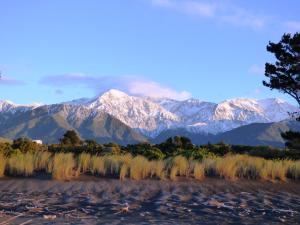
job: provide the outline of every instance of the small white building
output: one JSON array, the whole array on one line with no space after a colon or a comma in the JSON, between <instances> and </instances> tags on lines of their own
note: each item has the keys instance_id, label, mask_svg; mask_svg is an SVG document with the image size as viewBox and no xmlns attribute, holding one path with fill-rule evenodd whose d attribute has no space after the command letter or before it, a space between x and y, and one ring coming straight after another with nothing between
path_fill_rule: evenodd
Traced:
<instances>
[{"instance_id":1,"label":"small white building","mask_svg":"<svg viewBox=\"0 0 300 225\"><path fill-rule=\"evenodd\" d=\"M32 142L34 142L38 144L42 144L41 145L43 144L42 140L32 140Z\"/></svg>"}]
</instances>

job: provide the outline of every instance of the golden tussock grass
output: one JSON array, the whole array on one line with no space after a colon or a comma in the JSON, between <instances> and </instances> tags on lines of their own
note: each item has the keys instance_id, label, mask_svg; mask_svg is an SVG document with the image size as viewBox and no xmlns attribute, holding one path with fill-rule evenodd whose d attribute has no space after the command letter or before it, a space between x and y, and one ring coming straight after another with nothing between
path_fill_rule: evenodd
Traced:
<instances>
[{"instance_id":1,"label":"golden tussock grass","mask_svg":"<svg viewBox=\"0 0 300 225\"><path fill-rule=\"evenodd\" d=\"M170 163L169 168L170 166L170 179L172 180L176 180L178 175L180 176L184 176L188 177L189 175L189 163L187 159L185 157L181 156L175 156Z\"/></svg>"},{"instance_id":2,"label":"golden tussock grass","mask_svg":"<svg viewBox=\"0 0 300 225\"><path fill-rule=\"evenodd\" d=\"M204 165L202 163L196 162L195 161L193 168L193 173L194 179L202 181L203 179L204 181L205 176L205 172Z\"/></svg>"},{"instance_id":3,"label":"golden tussock grass","mask_svg":"<svg viewBox=\"0 0 300 225\"><path fill-rule=\"evenodd\" d=\"M90 171L91 165L91 155L86 153L82 153L78 156L77 163L77 167L79 172L82 173L87 173L85 172Z\"/></svg>"},{"instance_id":4,"label":"golden tussock grass","mask_svg":"<svg viewBox=\"0 0 300 225\"><path fill-rule=\"evenodd\" d=\"M31 153L28 153L24 154L17 154L10 157L7 162L8 170L9 175L14 176L29 176L33 175L34 171L34 155Z\"/></svg>"},{"instance_id":5,"label":"golden tussock grass","mask_svg":"<svg viewBox=\"0 0 300 225\"><path fill-rule=\"evenodd\" d=\"M3 177L5 172L6 164L6 159L4 155L0 153L0 177Z\"/></svg>"},{"instance_id":6,"label":"golden tussock grass","mask_svg":"<svg viewBox=\"0 0 300 225\"><path fill-rule=\"evenodd\" d=\"M156 161L151 161L150 163L151 177L155 177L159 179L164 180L165 178L165 172L166 174L165 167L165 162L162 160L154 160Z\"/></svg>"},{"instance_id":7,"label":"golden tussock grass","mask_svg":"<svg viewBox=\"0 0 300 225\"><path fill-rule=\"evenodd\" d=\"M127 164L123 164L121 167L120 172L120 176L119 177L121 181L126 180L124 179L128 176L129 170L129 168Z\"/></svg>"},{"instance_id":8,"label":"golden tussock grass","mask_svg":"<svg viewBox=\"0 0 300 225\"><path fill-rule=\"evenodd\" d=\"M105 163L104 158L102 157L96 156L92 156L91 159L90 166L90 170L92 174L96 175L100 175L104 176L106 174Z\"/></svg>"},{"instance_id":9,"label":"golden tussock grass","mask_svg":"<svg viewBox=\"0 0 300 225\"><path fill-rule=\"evenodd\" d=\"M16 154L6 158L0 154L0 177L5 175L18 176L31 176L35 172L46 171L52 174L52 178L60 180L68 180L82 173L90 173L94 175L119 177L120 181L127 178L139 180L150 178L164 179L168 177L175 182L180 175L185 177L192 176L194 179L201 180L208 176L215 176L230 180L235 180L240 178L251 179L258 179L270 181L286 181L289 179L300 180L300 161L284 160L266 160L261 158L244 155L228 155L224 157L206 158L202 161L188 160L182 156L178 156L164 160L156 160L150 161L146 158L142 156L137 156L133 158L130 154L122 155L96 156L92 156L86 153L83 153L76 157L71 153L58 153L53 155L48 152L38 152L36 153Z\"/></svg>"},{"instance_id":10,"label":"golden tussock grass","mask_svg":"<svg viewBox=\"0 0 300 225\"><path fill-rule=\"evenodd\" d=\"M50 162L52 154L48 152L38 152L34 154L33 153L34 166L34 170L37 171L46 171L48 167L48 163Z\"/></svg>"},{"instance_id":11,"label":"golden tussock grass","mask_svg":"<svg viewBox=\"0 0 300 225\"><path fill-rule=\"evenodd\" d=\"M108 156L104 156L104 162L105 170L105 174L114 176L119 175L121 164L121 160L122 156L116 155L110 155Z\"/></svg>"},{"instance_id":12,"label":"golden tussock grass","mask_svg":"<svg viewBox=\"0 0 300 225\"><path fill-rule=\"evenodd\" d=\"M176 181L177 179L178 171L179 171L178 167L174 166L172 166L170 170L170 175L169 176L172 181Z\"/></svg>"},{"instance_id":13,"label":"golden tussock grass","mask_svg":"<svg viewBox=\"0 0 300 225\"><path fill-rule=\"evenodd\" d=\"M239 178L254 179L260 179L270 181L285 181L289 178L294 179L299 179L300 171L300 165L299 161L283 160L267 160L262 158L254 157L243 155L229 155L222 158L218 158L208 159L203 160L203 164L205 169L205 174L208 176L219 176L219 177L231 180L235 180Z\"/></svg>"},{"instance_id":14,"label":"golden tussock grass","mask_svg":"<svg viewBox=\"0 0 300 225\"><path fill-rule=\"evenodd\" d=\"M135 156L137 157L133 158L130 164L130 178L135 180L139 180L144 179L149 176L151 171L150 164L147 158L146 158L142 156Z\"/></svg>"},{"instance_id":15,"label":"golden tussock grass","mask_svg":"<svg viewBox=\"0 0 300 225\"><path fill-rule=\"evenodd\" d=\"M288 167L287 170L287 174L288 178L295 180L299 180L300 178L300 160L296 161L290 161L287 166Z\"/></svg>"},{"instance_id":16,"label":"golden tussock grass","mask_svg":"<svg viewBox=\"0 0 300 225\"><path fill-rule=\"evenodd\" d=\"M52 175L53 178L59 180L69 180L77 175L75 170L76 164L74 157L75 156L71 153L58 153L54 155L48 168L51 171L49 171Z\"/></svg>"}]
</instances>

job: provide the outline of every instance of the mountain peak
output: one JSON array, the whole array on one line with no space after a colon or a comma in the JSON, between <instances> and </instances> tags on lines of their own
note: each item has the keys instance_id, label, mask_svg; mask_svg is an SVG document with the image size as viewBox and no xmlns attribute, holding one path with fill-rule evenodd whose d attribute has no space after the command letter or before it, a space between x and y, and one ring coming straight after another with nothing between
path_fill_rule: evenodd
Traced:
<instances>
[{"instance_id":1,"label":"mountain peak","mask_svg":"<svg viewBox=\"0 0 300 225\"><path fill-rule=\"evenodd\" d=\"M8 100L0 100L0 105L4 104L15 105L12 101Z\"/></svg>"},{"instance_id":2,"label":"mountain peak","mask_svg":"<svg viewBox=\"0 0 300 225\"><path fill-rule=\"evenodd\" d=\"M105 92L101 95L100 94L100 98L103 97L107 97L105 96L112 97L120 98L125 97L129 97L129 95L124 92L121 91L116 89L111 89Z\"/></svg>"}]
</instances>

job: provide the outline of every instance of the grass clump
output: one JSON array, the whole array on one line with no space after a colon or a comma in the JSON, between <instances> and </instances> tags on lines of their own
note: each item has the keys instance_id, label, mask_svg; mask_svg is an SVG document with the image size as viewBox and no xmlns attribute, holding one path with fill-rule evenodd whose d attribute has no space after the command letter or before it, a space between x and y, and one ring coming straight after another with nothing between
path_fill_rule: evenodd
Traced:
<instances>
[{"instance_id":1,"label":"grass clump","mask_svg":"<svg viewBox=\"0 0 300 225\"><path fill-rule=\"evenodd\" d=\"M286 177L288 169L288 162L285 160L277 161L265 160L263 165L260 171L260 175L262 179L266 180L273 181L277 180L286 181Z\"/></svg>"},{"instance_id":2,"label":"grass clump","mask_svg":"<svg viewBox=\"0 0 300 225\"><path fill-rule=\"evenodd\" d=\"M287 177L294 180L299 180L300 178L300 160L296 161L290 161L287 167L288 167L287 170Z\"/></svg>"},{"instance_id":3,"label":"grass clump","mask_svg":"<svg viewBox=\"0 0 300 225\"><path fill-rule=\"evenodd\" d=\"M115 155L107 155L109 156L104 156L104 160L105 172L106 175L117 176L119 175L121 164L121 157L123 156Z\"/></svg>"},{"instance_id":4,"label":"grass clump","mask_svg":"<svg viewBox=\"0 0 300 225\"><path fill-rule=\"evenodd\" d=\"M195 163L194 164L193 173L194 179L202 181L205 177L205 169L203 164L198 162L197 162Z\"/></svg>"},{"instance_id":5,"label":"grass clump","mask_svg":"<svg viewBox=\"0 0 300 225\"><path fill-rule=\"evenodd\" d=\"M159 179L164 180L165 178L165 162L162 160L154 160L156 161L151 161L150 163L151 177L155 177Z\"/></svg>"},{"instance_id":6,"label":"grass clump","mask_svg":"<svg viewBox=\"0 0 300 225\"><path fill-rule=\"evenodd\" d=\"M119 177L121 181L125 180L125 179L127 176L129 172L129 168L127 164L123 164L121 167L120 172L120 176Z\"/></svg>"},{"instance_id":7,"label":"grass clump","mask_svg":"<svg viewBox=\"0 0 300 225\"><path fill-rule=\"evenodd\" d=\"M189 163L187 159L185 157L181 156L177 156L172 159L170 167L170 179L172 180L176 180L178 175L180 176L184 176L188 177L189 175Z\"/></svg>"},{"instance_id":8,"label":"grass clump","mask_svg":"<svg viewBox=\"0 0 300 225\"><path fill-rule=\"evenodd\" d=\"M2 154L0 152L0 177L3 177L5 172L6 164L6 157Z\"/></svg>"},{"instance_id":9,"label":"grass clump","mask_svg":"<svg viewBox=\"0 0 300 225\"><path fill-rule=\"evenodd\" d=\"M82 173L85 173L90 170L91 164L91 155L86 153L81 153L78 157L77 163L78 171Z\"/></svg>"},{"instance_id":10,"label":"grass clump","mask_svg":"<svg viewBox=\"0 0 300 225\"><path fill-rule=\"evenodd\" d=\"M46 171L48 167L48 163L50 162L51 158L51 153L45 151L43 152L38 152L33 155L34 165L34 170L37 171Z\"/></svg>"},{"instance_id":11,"label":"grass clump","mask_svg":"<svg viewBox=\"0 0 300 225\"><path fill-rule=\"evenodd\" d=\"M99 175L104 176L106 174L105 161L103 157L96 156L92 156L90 162L91 162L90 165L90 169L92 174L95 175Z\"/></svg>"},{"instance_id":12,"label":"grass clump","mask_svg":"<svg viewBox=\"0 0 300 225\"><path fill-rule=\"evenodd\" d=\"M135 180L139 180L144 179L149 176L149 175L151 171L150 164L146 157L140 156L136 156L136 157L132 159L130 166L130 178Z\"/></svg>"},{"instance_id":13,"label":"grass clump","mask_svg":"<svg viewBox=\"0 0 300 225\"><path fill-rule=\"evenodd\" d=\"M76 173L75 169L76 165L76 163L74 157L72 153L58 153L53 156L50 166L47 168L51 171L49 171L52 175L53 178L59 180L69 180L74 177L75 177Z\"/></svg>"},{"instance_id":14,"label":"grass clump","mask_svg":"<svg viewBox=\"0 0 300 225\"><path fill-rule=\"evenodd\" d=\"M25 176L25 177L33 175L34 171L34 155L31 153L26 153L24 154L18 154L11 156L8 160L8 171L9 175L14 176Z\"/></svg>"}]
</instances>

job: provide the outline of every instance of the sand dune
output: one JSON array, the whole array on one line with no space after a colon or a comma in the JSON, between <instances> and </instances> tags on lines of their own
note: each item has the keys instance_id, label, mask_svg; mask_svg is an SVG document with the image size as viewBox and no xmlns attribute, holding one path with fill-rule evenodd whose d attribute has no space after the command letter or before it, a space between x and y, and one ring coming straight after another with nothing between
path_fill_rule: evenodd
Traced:
<instances>
[{"instance_id":1,"label":"sand dune","mask_svg":"<svg viewBox=\"0 0 300 225\"><path fill-rule=\"evenodd\" d=\"M113 179L82 177L76 181L64 182L38 178L0 179L0 224L12 217L10 224L47 224L51 223L66 224L140 224L226 224L230 223L241 224L276 224L280 223L295 224L300 221L300 183L296 182L290 183L274 183L245 180L234 182L218 179L209 178L202 182L184 179L177 182L149 180L141 181L127 180L123 182ZM123 210L127 203L128 211Z\"/></svg>"}]
</instances>

